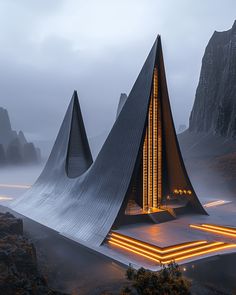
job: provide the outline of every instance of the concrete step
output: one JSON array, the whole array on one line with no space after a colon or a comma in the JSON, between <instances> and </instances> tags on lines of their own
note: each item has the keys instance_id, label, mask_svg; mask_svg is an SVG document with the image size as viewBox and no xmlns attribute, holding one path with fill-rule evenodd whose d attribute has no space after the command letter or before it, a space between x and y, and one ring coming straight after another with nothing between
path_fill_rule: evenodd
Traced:
<instances>
[{"instance_id":1,"label":"concrete step","mask_svg":"<svg viewBox=\"0 0 236 295\"><path fill-rule=\"evenodd\" d=\"M121 234L117 232L111 232L107 238L109 246L119 248L127 251L127 253L133 253L146 258L155 262L159 264L166 264L172 261L179 261L193 257L200 256L210 253L212 253L226 249L232 248L236 248L236 244L230 244L222 242L209 242L205 240L193 241L188 242L167 247L159 247L155 245L141 241L125 235Z\"/></svg>"}]
</instances>

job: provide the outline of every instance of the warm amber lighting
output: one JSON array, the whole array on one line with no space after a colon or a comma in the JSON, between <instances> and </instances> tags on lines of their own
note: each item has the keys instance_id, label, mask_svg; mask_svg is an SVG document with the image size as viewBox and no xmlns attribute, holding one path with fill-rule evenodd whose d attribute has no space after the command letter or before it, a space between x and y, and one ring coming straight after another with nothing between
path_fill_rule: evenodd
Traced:
<instances>
[{"instance_id":1,"label":"warm amber lighting","mask_svg":"<svg viewBox=\"0 0 236 295\"><path fill-rule=\"evenodd\" d=\"M158 72L156 67L154 70L152 92L150 98L148 113L148 118L145 136L143 148L143 209L147 212L152 212L152 210L159 207L161 203L162 191L162 136L161 115L161 111L160 102L158 99Z\"/></svg>"},{"instance_id":2,"label":"warm amber lighting","mask_svg":"<svg viewBox=\"0 0 236 295\"><path fill-rule=\"evenodd\" d=\"M143 151L143 208L145 211L148 207L148 180L147 173L148 175L147 162L147 151L148 147L147 134L147 130L146 130L144 142Z\"/></svg>"},{"instance_id":3,"label":"warm amber lighting","mask_svg":"<svg viewBox=\"0 0 236 295\"><path fill-rule=\"evenodd\" d=\"M9 188L24 189L28 189L32 186L28 185L25 185L11 184L0 184L0 188Z\"/></svg>"},{"instance_id":4,"label":"warm amber lighting","mask_svg":"<svg viewBox=\"0 0 236 295\"><path fill-rule=\"evenodd\" d=\"M236 228L232 228L223 226L216 225L206 224L202 224L202 226L210 228L223 230L223 231L236 234Z\"/></svg>"},{"instance_id":5,"label":"warm amber lighting","mask_svg":"<svg viewBox=\"0 0 236 295\"><path fill-rule=\"evenodd\" d=\"M111 241L109 241L109 243L117 246L126 250L130 250L129 251L142 256L149 259L154 261L160 263L160 261L147 255L143 254L142 254L138 251L133 250L128 248L129 247L119 245L118 243Z\"/></svg>"},{"instance_id":6,"label":"warm amber lighting","mask_svg":"<svg viewBox=\"0 0 236 295\"><path fill-rule=\"evenodd\" d=\"M236 228L234 231L234 229L221 226L213 225L203 224L201 225L190 225L191 228L199 229L201 230L210 232L215 233L222 235L230 236L236 238Z\"/></svg>"},{"instance_id":7,"label":"warm amber lighting","mask_svg":"<svg viewBox=\"0 0 236 295\"><path fill-rule=\"evenodd\" d=\"M119 241L119 239L111 237L110 240L119 243L124 246L130 247L130 248L141 252L147 254L151 255L153 257L160 259L164 259L169 258L173 259L183 254L190 253L198 250L207 249L207 248L219 245L224 244L223 242L216 242L205 245L202 245L193 247L193 245L192 244L190 249L180 251L177 249L178 251L176 252L172 251L174 250L170 251L175 253L168 254L164 254L164 256L161 252L161 255L156 254L147 250L142 249L142 248L125 243L126 242ZM161 251L154 248L152 251L157 250L154 252L156 252L160 253ZM142 245L138 245L142 247L144 246ZM189 245L188 246L189 248Z\"/></svg>"},{"instance_id":8,"label":"warm amber lighting","mask_svg":"<svg viewBox=\"0 0 236 295\"><path fill-rule=\"evenodd\" d=\"M157 91L157 80L154 73L153 90L153 207L156 208L158 207L158 168L156 163L158 162L158 130L157 126L158 122L158 113L157 108L158 110ZM155 69L154 72L155 74Z\"/></svg>"},{"instance_id":9,"label":"warm amber lighting","mask_svg":"<svg viewBox=\"0 0 236 295\"><path fill-rule=\"evenodd\" d=\"M226 249L231 248L236 248L236 244L231 244L225 245L226 244L219 246L212 249L202 251L195 253L191 253L193 254L183 256L175 259L175 261L178 261L193 257L202 255L214 252L218 252L217 251ZM162 261L163 264L167 264L171 262L172 261L174 260L169 260L167 261Z\"/></svg>"},{"instance_id":10,"label":"warm amber lighting","mask_svg":"<svg viewBox=\"0 0 236 295\"><path fill-rule=\"evenodd\" d=\"M173 260L184 254L190 253L193 252L200 250L206 249L215 246L222 245L225 243L221 242L209 243L209 244L196 247L182 251L178 251L168 255L159 255L143 249L139 247L128 244L119 240L115 238L110 238L110 241L116 242L119 245L124 246L128 248L142 253L148 255L153 258L157 258L161 261L164 259L170 258Z\"/></svg>"},{"instance_id":11,"label":"warm amber lighting","mask_svg":"<svg viewBox=\"0 0 236 295\"><path fill-rule=\"evenodd\" d=\"M128 244L124 242L118 240L118 239L111 237L109 241L111 241L115 242L120 245L125 246L129 248L133 249L142 253L150 255L151 257L160 259L163 257L160 255L156 254L149 251L133 245L132 244Z\"/></svg>"},{"instance_id":12,"label":"warm amber lighting","mask_svg":"<svg viewBox=\"0 0 236 295\"><path fill-rule=\"evenodd\" d=\"M159 207L161 206L162 192L162 122L161 115L162 117L161 110L161 102L159 98L158 100L158 70L155 66L154 71L154 76L153 87L154 99L156 100L157 114L157 162L154 164L157 165L157 202L158 202L157 206Z\"/></svg>"},{"instance_id":13,"label":"warm amber lighting","mask_svg":"<svg viewBox=\"0 0 236 295\"><path fill-rule=\"evenodd\" d=\"M183 251L179 251L175 253L167 255L163 255L162 259L163 258L171 258L172 260L179 256L183 254L194 252L198 250L206 249L211 247L219 245L223 245L225 243L221 242L213 242L215 243L210 243L206 245L202 245L197 247L193 247L192 249L188 249Z\"/></svg>"},{"instance_id":14,"label":"warm amber lighting","mask_svg":"<svg viewBox=\"0 0 236 295\"><path fill-rule=\"evenodd\" d=\"M190 242L183 244L162 248L148 244L132 238L116 233L111 233L109 239L109 243L116 245L116 246L154 261L165 264L174 261L178 261L197 256L222 250L229 248L233 248L236 247L236 244L227 244L223 242L214 242L200 241Z\"/></svg>"},{"instance_id":15,"label":"warm amber lighting","mask_svg":"<svg viewBox=\"0 0 236 295\"><path fill-rule=\"evenodd\" d=\"M125 241L129 242L134 244L159 253L168 253L172 251L183 249L191 246L195 246L203 244L206 244L207 242L206 240L190 242L182 244L171 246L164 248L164 249L159 247L148 244L132 238L126 237L122 235L115 233L111 233L112 238L113 236Z\"/></svg>"},{"instance_id":16,"label":"warm amber lighting","mask_svg":"<svg viewBox=\"0 0 236 295\"><path fill-rule=\"evenodd\" d=\"M182 195L183 194L187 195L187 194L191 195L192 193L192 191L191 190L181 189L174 189L173 192L174 194L178 194Z\"/></svg>"},{"instance_id":17,"label":"warm amber lighting","mask_svg":"<svg viewBox=\"0 0 236 295\"><path fill-rule=\"evenodd\" d=\"M153 164L155 165L155 163L153 163L153 96L151 94L149 110L148 115L148 205L149 211L153 206Z\"/></svg>"}]
</instances>

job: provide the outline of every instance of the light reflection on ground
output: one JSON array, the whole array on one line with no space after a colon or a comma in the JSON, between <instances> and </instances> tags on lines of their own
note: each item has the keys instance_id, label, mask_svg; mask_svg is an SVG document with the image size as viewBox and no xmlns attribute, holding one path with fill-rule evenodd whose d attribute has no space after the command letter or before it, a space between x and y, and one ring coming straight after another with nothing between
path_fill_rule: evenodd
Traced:
<instances>
[{"instance_id":1,"label":"light reflection on ground","mask_svg":"<svg viewBox=\"0 0 236 295\"><path fill-rule=\"evenodd\" d=\"M13 197L8 196L0 195L0 201L4 201L13 200Z\"/></svg>"},{"instance_id":2,"label":"light reflection on ground","mask_svg":"<svg viewBox=\"0 0 236 295\"><path fill-rule=\"evenodd\" d=\"M32 186L28 185L13 184L0 184L0 188L9 188L24 189L28 189Z\"/></svg>"},{"instance_id":3,"label":"light reflection on ground","mask_svg":"<svg viewBox=\"0 0 236 295\"><path fill-rule=\"evenodd\" d=\"M230 203L230 201L222 200L217 200L215 201L214 201L204 204L205 209L206 208L213 207L226 204L229 203Z\"/></svg>"}]
</instances>

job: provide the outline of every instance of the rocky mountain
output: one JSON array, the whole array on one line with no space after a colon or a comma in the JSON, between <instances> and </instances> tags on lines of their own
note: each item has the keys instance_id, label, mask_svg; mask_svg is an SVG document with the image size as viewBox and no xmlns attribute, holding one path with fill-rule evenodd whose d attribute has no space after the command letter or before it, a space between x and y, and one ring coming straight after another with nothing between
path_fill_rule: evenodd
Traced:
<instances>
[{"instance_id":1,"label":"rocky mountain","mask_svg":"<svg viewBox=\"0 0 236 295\"><path fill-rule=\"evenodd\" d=\"M178 135L180 145L186 166L194 185L198 192L209 195L235 197L236 183L235 181L236 177L236 20L231 29L223 32L214 32L207 46L202 60L202 64L199 82L196 92L195 101L190 117L188 129Z\"/></svg>"},{"instance_id":2,"label":"rocky mountain","mask_svg":"<svg viewBox=\"0 0 236 295\"><path fill-rule=\"evenodd\" d=\"M6 109L0 107L0 166L8 164L15 164L38 163L41 159L40 150L34 146L34 144L27 141L22 130L18 133L14 130L12 130L10 119L8 113Z\"/></svg>"},{"instance_id":3,"label":"rocky mountain","mask_svg":"<svg viewBox=\"0 0 236 295\"><path fill-rule=\"evenodd\" d=\"M236 137L236 20L231 29L223 32L217 32L215 31L206 48L202 61L202 65L199 83L197 88L195 100L191 114L189 124L189 131L204 132L211 132L218 135L230 137Z\"/></svg>"},{"instance_id":4,"label":"rocky mountain","mask_svg":"<svg viewBox=\"0 0 236 295\"><path fill-rule=\"evenodd\" d=\"M126 93L121 93L118 106L117 111L116 118L118 117L128 97Z\"/></svg>"}]
</instances>

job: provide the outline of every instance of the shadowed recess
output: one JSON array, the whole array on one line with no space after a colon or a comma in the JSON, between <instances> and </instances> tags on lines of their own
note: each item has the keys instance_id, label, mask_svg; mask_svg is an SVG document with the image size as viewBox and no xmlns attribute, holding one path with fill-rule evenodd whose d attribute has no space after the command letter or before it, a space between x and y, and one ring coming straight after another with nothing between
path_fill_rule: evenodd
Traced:
<instances>
[{"instance_id":1,"label":"shadowed recess","mask_svg":"<svg viewBox=\"0 0 236 295\"><path fill-rule=\"evenodd\" d=\"M91 165L93 161L84 125L81 111L78 99L77 93L75 90L72 98L73 102L73 107L71 123L71 127L68 148L66 165L66 169L68 177L73 178L77 177L84 173Z\"/></svg>"}]
</instances>

